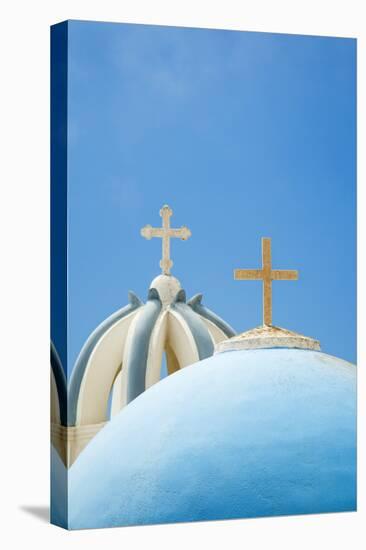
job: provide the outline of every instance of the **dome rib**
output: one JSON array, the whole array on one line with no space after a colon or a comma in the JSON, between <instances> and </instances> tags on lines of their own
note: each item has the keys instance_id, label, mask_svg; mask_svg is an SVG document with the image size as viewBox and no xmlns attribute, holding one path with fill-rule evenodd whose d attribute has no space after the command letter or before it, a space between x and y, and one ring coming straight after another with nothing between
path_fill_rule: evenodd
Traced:
<instances>
[{"instance_id":1,"label":"dome rib","mask_svg":"<svg viewBox=\"0 0 366 550\"><path fill-rule=\"evenodd\" d=\"M128 294L129 304L111 315L98 326L91 334L86 341L80 352L75 364L70 380L68 391L68 426L74 426L77 420L77 413L80 390L88 364L92 354L98 343L106 332L114 325L138 309L143 306L143 302L131 290Z\"/></svg>"},{"instance_id":2,"label":"dome rib","mask_svg":"<svg viewBox=\"0 0 366 550\"><path fill-rule=\"evenodd\" d=\"M202 304L203 294L195 294L186 304L194 311L206 319L210 321L216 325L229 339L237 334L234 329L220 317L215 313Z\"/></svg>"},{"instance_id":3,"label":"dome rib","mask_svg":"<svg viewBox=\"0 0 366 550\"><path fill-rule=\"evenodd\" d=\"M202 321L185 302L185 290L180 290L177 295L176 300L172 305L172 309L177 311L183 318L187 324L192 334L198 351L199 359L201 360L211 356L214 350L214 343L207 328Z\"/></svg>"},{"instance_id":4,"label":"dome rib","mask_svg":"<svg viewBox=\"0 0 366 550\"><path fill-rule=\"evenodd\" d=\"M87 365L80 388L77 406L75 425L82 425L93 424L108 421L108 402L111 389L114 385L119 372L122 367L122 358L126 345L128 332L134 321L135 317L139 315L139 310L136 310L131 313L114 324L104 333L94 348Z\"/></svg>"},{"instance_id":5,"label":"dome rib","mask_svg":"<svg viewBox=\"0 0 366 550\"><path fill-rule=\"evenodd\" d=\"M193 364L199 360L199 355L195 340L189 326L184 318L176 308L169 308L168 314L167 341L166 340L165 350L168 363L168 372L174 371L178 366L178 370L182 369L189 365Z\"/></svg>"},{"instance_id":6,"label":"dome rib","mask_svg":"<svg viewBox=\"0 0 366 550\"><path fill-rule=\"evenodd\" d=\"M168 375L174 372L213 355L215 343L227 338L228 326L217 316L206 309L201 309L199 313L186 303L186 295L179 281L171 275L159 275L151 283L146 305L133 293L129 292L129 304L109 317L94 330L84 344L75 364L69 385L67 433L56 434L68 441L67 465L72 464L87 445L104 426L122 409L148 388L161 380L163 359L165 353Z\"/></svg>"},{"instance_id":7,"label":"dome rib","mask_svg":"<svg viewBox=\"0 0 366 550\"><path fill-rule=\"evenodd\" d=\"M156 289L150 289L147 302L139 313L134 326L134 331L130 346L126 353L127 360L123 368L125 368L127 373L127 403L129 403L145 390L146 365L148 356L150 341L155 324L162 308L162 303Z\"/></svg>"},{"instance_id":8,"label":"dome rib","mask_svg":"<svg viewBox=\"0 0 366 550\"><path fill-rule=\"evenodd\" d=\"M167 335L169 314L167 310L163 308L160 312L159 316L157 319L150 338L147 361L146 362L145 389L160 381L161 377L161 373L162 359L167 340Z\"/></svg>"}]
</instances>

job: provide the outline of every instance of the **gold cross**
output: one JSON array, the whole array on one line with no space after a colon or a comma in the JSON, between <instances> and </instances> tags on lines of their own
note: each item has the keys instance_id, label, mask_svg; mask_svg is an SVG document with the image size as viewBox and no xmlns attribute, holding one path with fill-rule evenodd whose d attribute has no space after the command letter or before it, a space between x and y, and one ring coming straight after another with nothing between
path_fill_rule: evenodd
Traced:
<instances>
[{"instance_id":1,"label":"gold cross","mask_svg":"<svg viewBox=\"0 0 366 550\"><path fill-rule=\"evenodd\" d=\"M271 259L271 238L262 238L262 269L256 269L252 270L246 269L238 269L234 270L234 280L263 280L263 325L272 325L272 280L298 280L298 271L294 270L272 270Z\"/></svg>"},{"instance_id":2,"label":"gold cross","mask_svg":"<svg viewBox=\"0 0 366 550\"><path fill-rule=\"evenodd\" d=\"M173 263L170 257L170 238L179 238L183 240L187 240L191 236L191 232L187 227L183 226L179 229L170 228L170 217L172 216L173 212L168 205L164 205L159 213L162 218L162 228L154 228L150 225L147 225L141 229L141 235L149 240L153 237L157 237L162 238L162 258L160 262L160 266L163 274L168 275L170 274L170 270L173 265Z\"/></svg>"}]
</instances>

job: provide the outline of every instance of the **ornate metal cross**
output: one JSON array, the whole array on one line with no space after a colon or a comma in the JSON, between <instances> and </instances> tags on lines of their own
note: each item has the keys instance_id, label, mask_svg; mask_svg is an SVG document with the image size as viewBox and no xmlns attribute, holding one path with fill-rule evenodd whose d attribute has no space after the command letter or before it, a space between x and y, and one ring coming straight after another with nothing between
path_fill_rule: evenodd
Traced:
<instances>
[{"instance_id":1,"label":"ornate metal cross","mask_svg":"<svg viewBox=\"0 0 366 550\"><path fill-rule=\"evenodd\" d=\"M141 235L149 240L153 237L158 237L162 239L162 258L160 262L160 266L163 274L169 275L171 267L174 265L170 257L170 238L179 238L186 241L191 235L191 231L185 226L183 226L179 229L170 228L170 217L172 216L173 212L168 205L164 205L161 209L159 213L162 218L162 228L154 228L150 225L147 225L141 229Z\"/></svg>"},{"instance_id":2,"label":"ornate metal cross","mask_svg":"<svg viewBox=\"0 0 366 550\"><path fill-rule=\"evenodd\" d=\"M271 238L262 238L262 269L256 269L252 270L246 269L238 269L234 270L234 280L263 280L263 325L272 325L272 280L298 280L298 271L294 270L272 270L271 259Z\"/></svg>"}]
</instances>

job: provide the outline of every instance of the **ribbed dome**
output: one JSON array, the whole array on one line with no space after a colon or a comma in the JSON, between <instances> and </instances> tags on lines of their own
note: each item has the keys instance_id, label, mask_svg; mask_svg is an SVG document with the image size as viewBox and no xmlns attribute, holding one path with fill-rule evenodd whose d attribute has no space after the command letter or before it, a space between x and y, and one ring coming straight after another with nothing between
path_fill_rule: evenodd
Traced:
<instances>
[{"instance_id":1,"label":"ribbed dome","mask_svg":"<svg viewBox=\"0 0 366 550\"><path fill-rule=\"evenodd\" d=\"M317 351L293 349L257 349L223 352L178 372L146 391L120 412L94 439L71 468L69 474L69 508L71 528L101 527L155 523L355 510L356 504L356 368L349 363Z\"/></svg>"},{"instance_id":2,"label":"ribbed dome","mask_svg":"<svg viewBox=\"0 0 366 550\"><path fill-rule=\"evenodd\" d=\"M160 381L164 377L212 355L216 344L233 336L235 332L225 321L202 304L202 294L197 294L187 302L185 292L179 280L171 274L173 262L170 256L170 240L178 238L186 241L192 234L186 226L176 228L169 226L173 211L166 203L159 211L162 221L162 227L143 226L140 234L148 240L159 238L162 243L161 274L154 278L150 285L146 302L142 302L131 290L128 294L128 304L107 317L91 332L80 351L71 374L67 395L67 407L61 408L66 414L60 419L58 399L59 385L54 381L52 407L53 414L52 441L66 464L71 465L90 441L105 425L109 420L148 388Z\"/></svg>"},{"instance_id":3,"label":"ribbed dome","mask_svg":"<svg viewBox=\"0 0 366 550\"><path fill-rule=\"evenodd\" d=\"M73 369L68 390L68 427L77 429L68 431L68 441L70 448L68 455L68 465L73 462L88 442L109 420L109 412L108 403L111 402L110 413L112 417L139 395L162 378L162 367L165 358L166 371L170 374L213 355L215 344L234 335L234 330L222 319L202 304L202 294L198 294L188 301L179 281L171 275L161 274L153 280L148 291L147 301L143 303L133 292L129 292L129 303L103 321L90 335L83 346ZM54 443L57 447L61 447L55 437Z\"/></svg>"}]
</instances>

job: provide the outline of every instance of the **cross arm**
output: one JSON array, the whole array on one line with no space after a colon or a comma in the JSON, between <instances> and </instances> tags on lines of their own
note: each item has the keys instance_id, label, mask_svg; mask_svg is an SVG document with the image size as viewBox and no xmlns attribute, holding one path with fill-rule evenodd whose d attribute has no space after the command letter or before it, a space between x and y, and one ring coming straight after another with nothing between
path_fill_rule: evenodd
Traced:
<instances>
[{"instance_id":1,"label":"cross arm","mask_svg":"<svg viewBox=\"0 0 366 550\"><path fill-rule=\"evenodd\" d=\"M271 273L271 279L274 280L297 280L298 278L298 271L296 270L272 270Z\"/></svg>"},{"instance_id":2,"label":"cross arm","mask_svg":"<svg viewBox=\"0 0 366 550\"><path fill-rule=\"evenodd\" d=\"M183 240L187 240L191 235L191 231L185 226L183 226L179 229L170 228L168 231L169 236L179 238Z\"/></svg>"},{"instance_id":3,"label":"cross arm","mask_svg":"<svg viewBox=\"0 0 366 550\"><path fill-rule=\"evenodd\" d=\"M142 228L140 232L142 236L149 240L153 237L158 237L162 238L164 235L164 230L161 228L153 228L151 225L147 225Z\"/></svg>"},{"instance_id":4,"label":"cross arm","mask_svg":"<svg viewBox=\"0 0 366 550\"><path fill-rule=\"evenodd\" d=\"M234 279L237 280L258 280L263 279L263 271L260 269L252 269L254 270L246 269L235 269L234 272Z\"/></svg>"}]
</instances>

